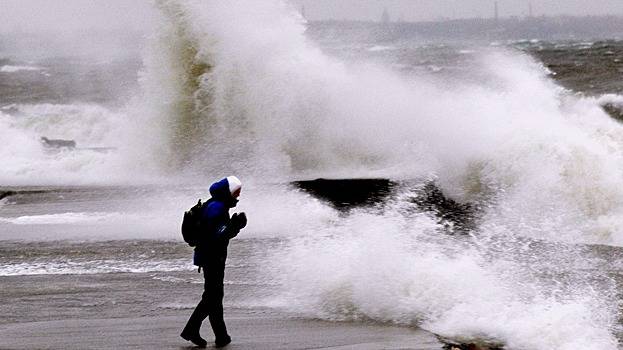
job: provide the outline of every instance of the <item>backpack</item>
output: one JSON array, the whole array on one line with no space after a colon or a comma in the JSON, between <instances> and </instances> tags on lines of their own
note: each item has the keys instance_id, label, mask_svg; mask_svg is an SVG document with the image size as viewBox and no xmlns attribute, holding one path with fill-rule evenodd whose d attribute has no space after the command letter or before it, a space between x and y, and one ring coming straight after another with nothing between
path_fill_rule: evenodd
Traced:
<instances>
[{"instance_id":1,"label":"backpack","mask_svg":"<svg viewBox=\"0 0 623 350\"><path fill-rule=\"evenodd\" d=\"M201 224L202 212L204 207L207 203L202 203L200 198L198 203L184 213L183 219L181 227L182 234L184 241L192 247L196 246L199 242L200 237L201 233Z\"/></svg>"}]
</instances>

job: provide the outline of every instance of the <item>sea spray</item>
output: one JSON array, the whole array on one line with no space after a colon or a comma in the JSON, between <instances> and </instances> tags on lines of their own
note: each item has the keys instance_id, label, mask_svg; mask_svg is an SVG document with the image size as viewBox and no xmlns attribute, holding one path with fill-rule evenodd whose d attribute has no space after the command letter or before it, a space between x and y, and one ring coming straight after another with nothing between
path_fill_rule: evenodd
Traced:
<instances>
[{"instance_id":1,"label":"sea spray","mask_svg":"<svg viewBox=\"0 0 623 350\"><path fill-rule=\"evenodd\" d=\"M205 147L203 152L192 152L190 167L204 168L212 163L221 171L234 171L259 179L268 174L273 178L295 178L319 174L348 177L380 175L395 178L417 178L432 174L446 195L465 201L486 200L480 226L474 233L476 249L447 234L426 215L413 218L375 213L355 214L340 221L307 229L303 223L293 231L293 245L276 254L273 274L283 277L284 292L274 303L304 314L331 319L369 319L415 325L465 341L480 339L504 342L512 349L574 349L580 347L614 350L617 342L610 331L616 310L608 306L614 286L603 280L599 291L590 290L590 281L575 275L564 287L549 283L536 274L520 273L530 268L540 272L547 266L537 262L531 267L490 253L501 246L512 251L522 248L517 236L568 242L617 242L616 229L610 231L603 223L616 223L622 196L617 189L620 182L621 129L594 101L569 94L550 80L542 66L521 53L502 49L490 50L481 56L481 81L448 82L430 77L406 78L377 65L344 63L323 54L302 36L302 22L279 1L260 4L177 2L176 23L190 26L183 34L198 35L190 41L199 46L191 59L202 61L211 68L200 77L193 108L166 116L177 122L186 123L185 111L202 114L204 132L194 142ZM189 154L183 149L171 153L186 160ZM188 93L184 84L178 84L181 97ZM541 259L551 259L554 254L549 250ZM493 244L491 236L503 242Z\"/></svg>"},{"instance_id":2,"label":"sea spray","mask_svg":"<svg viewBox=\"0 0 623 350\"><path fill-rule=\"evenodd\" d=\"M159 39L171 43L161 59L149 57L144 74L146 91L158 91L157 95L145 99L165 108L153 114L166 136L161 145L170 145L161 161L192 173L236 173L266 181L295 179L316 176L414 178L433 176L446 195L465 202L487 196L496 203L486 217L497 225L508 225L515 233L557 240L620 244L618 224L623 207L622 170L615 165L623 161L623 128L609 117L593 99L577 97L556 85L541 65L520 52L500 48L484 49L477 67L481 79L449 82L432 76L403 77L377 64L342 62L323 53L304 37L304 23L294 10L279 1L251 4L233 1L226 4L189 1L162 1L165 35ZM532 222L532 230L517 224L517 220ZM557 219L559 233L547 224L552 219Z\"/></svg>"},{"instance_id":3,"label":"sea spray","mask_svg":"<svg viewBox=\"0 0 623 350\"><path fill-rule=\"evenodd\" d=\"M161 174L162 167L158 166L152 157L157 157L159 149L155 147L148 147L144 140L155 131L143 129L149 124L141 123L140 118L129 118L130 113L135 107L131 105L120 110L90 103L60 104L43 103L11 105L0 111L0 136L5 144L0 149L4 165L0 171L0 179L5 186L44 185L107 185L161 183L166 181ZM42 137L75 141L77 146L73 149L56 149L47 147L41 142Z\"/></svg>"},{"instance_id":4,"label":"sea spray","mask_svg":"<svg viewBox=\"0 0 623 350\"><path fill-rule=\"evenodd\" d=\"M306 235L292 240L288 249L275 253L272 262L275 270L269 270L282 286L282 293L270 301L269 305L310 316L334 320L372 320L420 327L457 341L505 344L508 349L617 349L617 342L609 329L616 319L616 313L604 299L604 293L613 290L614 283L600 284L595 291L591 286L597 283L584 276L574 276L565 287L547 278L542 280L536 275L552 273L555 267L547 267L543 260L558 255L550 249L539 254L536 250L529 252L537 256L528 266L501 251L493 257L496 245L484 245L473 238L449 236L432 218L422 214L416 214L408 218L396 214L397 208L389 208L385 215L362 212L355 213L337 224L307 231ZM554 279L564 278L571 270L556 271ZM508 243L504 249L521 250L521 244ZM574 247L564 252L573 255Z\"/></svg>"}]
</instances>

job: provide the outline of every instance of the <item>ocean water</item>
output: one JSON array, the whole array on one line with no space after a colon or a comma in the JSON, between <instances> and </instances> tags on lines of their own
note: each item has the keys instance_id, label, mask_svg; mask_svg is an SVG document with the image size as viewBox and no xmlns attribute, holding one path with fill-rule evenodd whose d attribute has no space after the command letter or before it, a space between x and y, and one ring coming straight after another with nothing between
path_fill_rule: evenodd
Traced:
<instances>
[{"instance_id":1,"label":"ocean water","mask_svg":"<svg viewBox=\"0 0 623 350\"><path fill-rule=\"evenodd\" d=\"M144 39L142 53L104 58L55 52L35 57L0 49L0 280L4 302L0 323L68 317L145 314L192 308L201 281L191 262L192 250L182 242L179 228L182 212L205 195L211 181L236 173L244 183L239 209L248 213L249 225L230 246L226 307L283 312L303 317L345 321L391 323L419 327L458 342L499 342L509 349L618 349L622 335L620 309L623 260L623 128L617 119L623 109L623 42L614 40L536 41L441 43L343 32L329 23L306 23L295 10L276 0L249 5L248 1L156 1L157 23ZM383 178L393 181L390 193L371 204L343 209L293 183L321 177L342 179ZM422 205L426 184L432 184L449 200L469 208L469 225L456 225L451 207ZM93 301L90 290L108 291L106 284L121 286L123 303L111 296ZM52 149L42 146L40 138L76 140L76 149ZM44 280L43 297L32 297L32 286ZM53 298L59 291L81 295L78 299ZM46 311L43 316L29 311L34 305Z\"/></svg>"}]
</instances>

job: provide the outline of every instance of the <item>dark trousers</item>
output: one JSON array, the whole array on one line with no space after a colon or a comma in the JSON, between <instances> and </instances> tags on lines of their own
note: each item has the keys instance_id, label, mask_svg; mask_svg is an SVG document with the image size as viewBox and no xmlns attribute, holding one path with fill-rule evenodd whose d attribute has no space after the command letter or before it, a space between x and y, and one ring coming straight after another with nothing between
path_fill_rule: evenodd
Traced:
<instances>
[{"instance_id":1,"label":"dark trousers","mask_svg":"<svg viewBox=\"0 0 623 350\"><path fill-rule=\"evenodd\" d=\"M213 331L217 340L227 336L227 331L223 316L223 302L224 290L223 286L224 272L225 264L213 264L215 265L202 267L204 276L204 290L201 300L195 309L187 323L185 330L196 331L198 332L203 321L208 317Z\"/></svg>"}]
</instances>

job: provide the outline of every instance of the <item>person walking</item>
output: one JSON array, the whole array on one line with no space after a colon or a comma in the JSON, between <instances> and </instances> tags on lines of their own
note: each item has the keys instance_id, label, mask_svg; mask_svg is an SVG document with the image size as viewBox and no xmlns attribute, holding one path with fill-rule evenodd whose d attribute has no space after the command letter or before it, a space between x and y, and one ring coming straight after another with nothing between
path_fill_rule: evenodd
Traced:
<instances>
[{"instance_id":1,"label":"person walking","mask_svg":"<svg viewBox=\"0 0 623 350\"><path fill-rule=\"evenodd\" d=\"M215 347L223 347L231 342L223 317L223 304L224 290L223 285L225 265L229 240L237 236L240 230L246 226L247 221L245 213L235 213L230 217L229 210L237 205L242 185L240 180L234 176L230 176L210 185L211 198L202 206L199 241L194 250L194 264L199 267L199 271L203 270L204 280L204 290L201 300L193 312L180 335L184 339L190 341L200 347L207 347L207 341L200 336L200 327L207 316L215 336Z\"/></svg>"}]
</instances>

